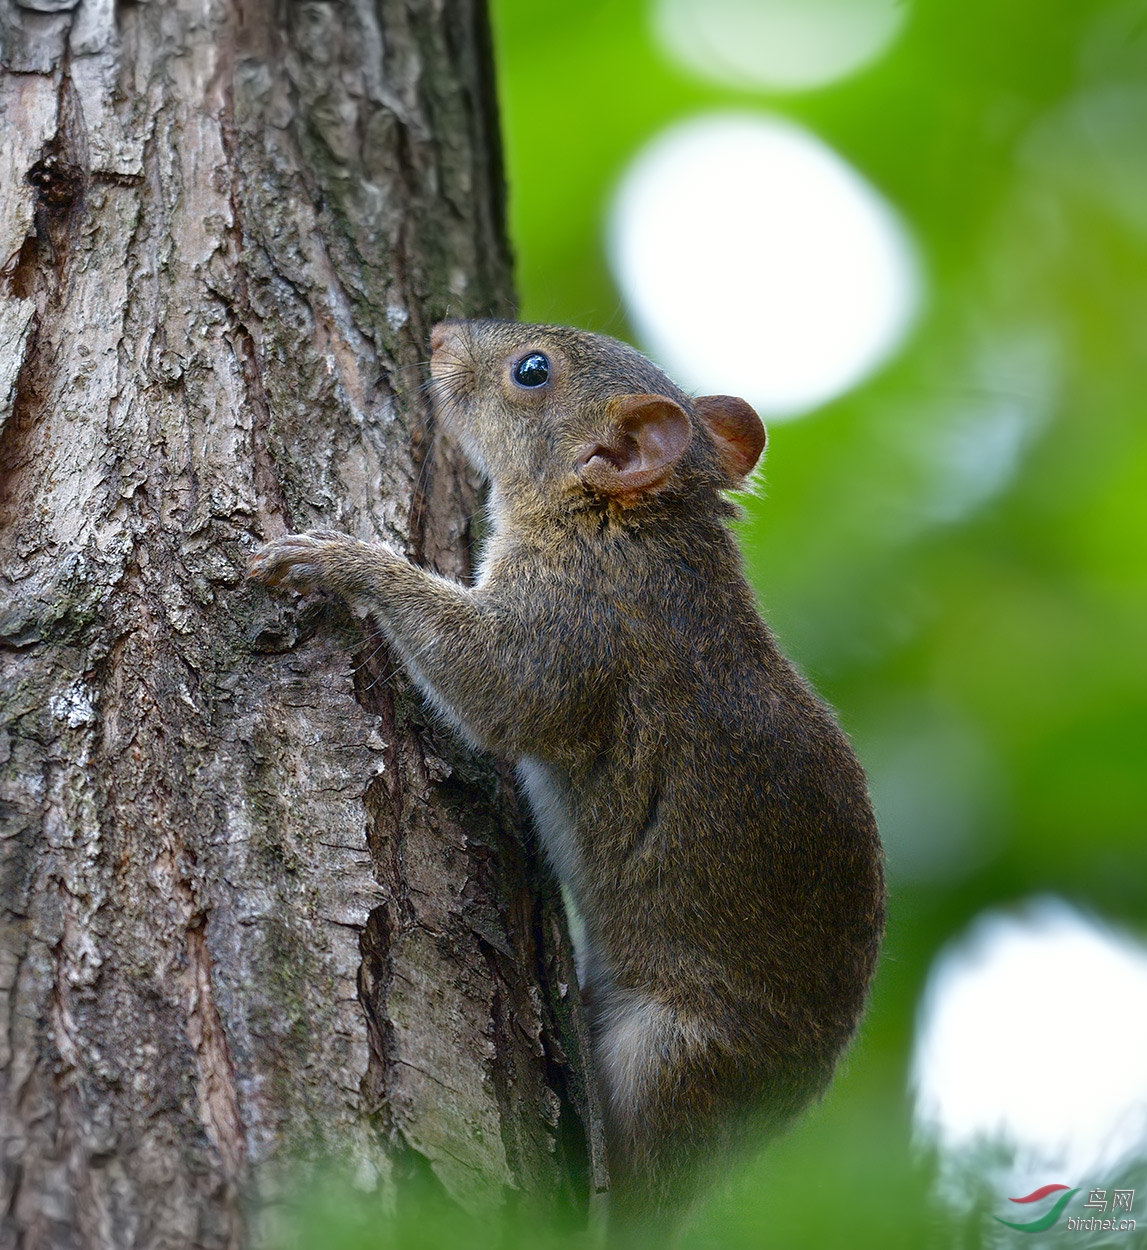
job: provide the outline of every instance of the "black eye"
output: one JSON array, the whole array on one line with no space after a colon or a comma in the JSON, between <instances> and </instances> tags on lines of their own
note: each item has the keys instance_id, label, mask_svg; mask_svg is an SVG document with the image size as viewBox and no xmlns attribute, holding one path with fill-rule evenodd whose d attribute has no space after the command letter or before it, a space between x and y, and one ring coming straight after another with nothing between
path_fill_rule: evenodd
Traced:
<instances>
[{"instance_id":1,"label":"black eye","mask_svg":"<svg viewBox=\"0 0 1147 1250\"><path fill-rule=\"evenodd\" d=\"M512 375L515 382L519 385L526 388L536 388L542 386L548 381L550 373L550 366L547 358L543 353L535 352L527 355L514 366Z\"/></svg>"}]
</instances>

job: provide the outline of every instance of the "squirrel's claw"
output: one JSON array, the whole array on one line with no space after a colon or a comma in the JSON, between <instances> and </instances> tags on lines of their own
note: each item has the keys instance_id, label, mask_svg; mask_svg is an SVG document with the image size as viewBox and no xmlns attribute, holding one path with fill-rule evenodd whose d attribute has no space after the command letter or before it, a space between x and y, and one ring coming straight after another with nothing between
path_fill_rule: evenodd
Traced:
<instances>
[{"instance_id":1,"label":"squirrel's claw","mask_svg":"<svg viewBox=\"0 0 1147 1250\"><path fill-rule=\"evenodd\" d=\"M285 586L300 591L317 588L325 583L323 555L329 556L330 549L346 541L346 536L327 531L309 533L285 535L266 544L251 557L248 566L248 577L271 587Z\"/></svg>"}]
</instances>

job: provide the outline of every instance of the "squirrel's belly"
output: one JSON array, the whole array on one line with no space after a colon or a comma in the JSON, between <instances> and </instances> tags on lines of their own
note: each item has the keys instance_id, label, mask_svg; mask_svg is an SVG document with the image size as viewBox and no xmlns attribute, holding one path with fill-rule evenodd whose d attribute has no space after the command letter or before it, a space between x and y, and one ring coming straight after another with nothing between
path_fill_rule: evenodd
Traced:
<instances>
[{"instance_id":1,"label":"squirrel's belly","mask_svg":"<svg viewBox=\"0 0 1147 1250\"><path fill-rule=\"evenodd\" d=\"M530 806L546 859L561 885L579 980L584 993L597 974L597 952L592 949L578 902L582 872L582 863L572 821L563 798L560 780L550 767L531 757L525 756L518 759L516 771Z\"/></svg>"},{"instance_id":2,"label":"squirrel's belly","mask_svg":"<svg viewBox=\"0 0 1147 1250\"><path fill-rule=\"evenodd\" d=\"M562 885L577 894L582 865L574 829L565 804L559 780L549 766L529 756L523 756L517 762L516 771L530 805L536 827L548 862Z\"/></svg>"}]
</instances>

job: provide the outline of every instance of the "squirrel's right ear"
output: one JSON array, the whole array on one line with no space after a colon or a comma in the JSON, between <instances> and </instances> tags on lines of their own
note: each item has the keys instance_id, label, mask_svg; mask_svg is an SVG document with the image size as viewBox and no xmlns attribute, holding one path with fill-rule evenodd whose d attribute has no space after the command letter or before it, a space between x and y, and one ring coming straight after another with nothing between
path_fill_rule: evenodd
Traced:
<instances>
[{"instance_id":1,"label":"squirrel's right ear","mask_svg":"<svg viewBox=\"0 0 1147 1250\"><path fill-rule=\"evenodd\" d=\"M611 430L604 440L585 445L576 467L582 482L598 492L628 505L663 483L687 450L692 437L692 426L686 413L677 403L667 397L651 394L631 394L612 398L608 408Z\"/></svg>"},{"instance_id":2,"label":"squirrel's right ear","mask_svg":"<svg viewBox=\"0 0 1147 1250\"><path fill-rule=\"evenodd\" d=\"M766 430L760 418L752 407L742 399L724 395L696 397L693 402L696 411L712 438L722 466L733 488L739 487L757 462L767 442Z\"/></svg>"}]
</instances>

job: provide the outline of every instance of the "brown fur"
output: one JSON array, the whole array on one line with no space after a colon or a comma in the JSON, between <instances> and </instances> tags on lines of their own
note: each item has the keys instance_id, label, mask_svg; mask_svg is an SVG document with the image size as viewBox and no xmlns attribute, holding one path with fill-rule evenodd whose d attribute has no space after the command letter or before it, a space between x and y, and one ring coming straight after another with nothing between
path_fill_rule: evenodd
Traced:
<instances>
[{"instance_id":1,"label":"brown fur","mask_svg":"<svg viewBox=\"0 0 1147 1250\"><path fill-rule=\"evenodd\" d=\"M615 1219L664 1227L692 1202L700 1174L744 1138L777 1128L825 1088L862 1011L882 929L883 895L879 843L860 767L831 714L784 659L758 613L727 524L735 509L720 494L750 470L764 444L764 430L744 401L715 396L693 401L639 354L614 340L566 329L477 320L436 326L431 371L438 417L491 482L492 531L476 585L469 589L417 568L389 548L331 534L290 535L261 549L251 575L268 583L331 588L373 611L433 704L475 744L516 761L546 852L585 920L582 968L606 1113ZM551 379L532 391L515 385L510 370L531 350L547 355Z\"/></svg>"}]
</instances>

